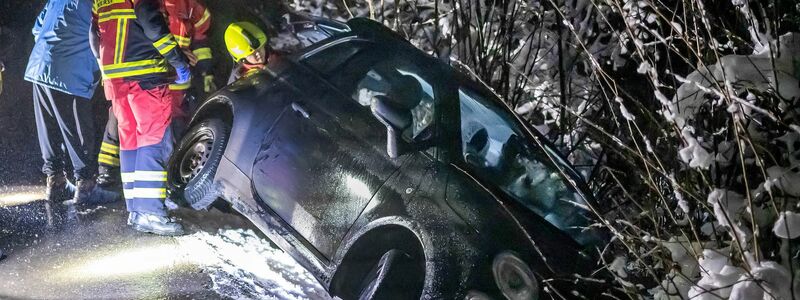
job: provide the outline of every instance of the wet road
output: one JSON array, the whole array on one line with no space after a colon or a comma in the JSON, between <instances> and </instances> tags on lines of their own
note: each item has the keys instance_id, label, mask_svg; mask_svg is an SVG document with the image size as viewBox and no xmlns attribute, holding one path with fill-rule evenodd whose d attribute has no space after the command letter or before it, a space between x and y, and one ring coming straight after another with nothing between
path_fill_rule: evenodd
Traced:
<instances>
[{"instance_id":1,"label":"wet road","mask_svg":"<svg viewBox=\"0 0 800 300\"><path fill-rule=\"evenodd\" d=\"M174 238L139 233L125 226L127 216L122 202L96 207L76 207L42 201L35 191L16 190L16 192L0 194L0 248L5 251L7 257L0 261L0 299L264 299L327 299L327 295L311 275L290 257L267 240L243 217L214 209L202 213L182 208L172 213L185 225L190 235Z\"/></svg>"},{"instance_id":2,"label":"wet road","mask_svg":"<svg viewBox=\"0 0 800 300\"><path fill-rule=\"evenodd\" d=\"M6 254L0 261L0 299L214 299L221 298L244 299L328 299L327 295L305 269L263 237L248 221L237 215L218 211L198 212L182 209L174 212L191 234L176 238L162 237L135 232L125 224L127 215L122 202L104 206L80 208L49 204L41 199L45 180L40 172L41 162L33 119L32 86L21 79L32 43L29 31L40 4L20 0L2 4L0 15L0 58L6 65L4 90L0 98L0 249ZM98 91L94 103L99 131L104 123L106 104ZM10 7L21 8L11 14Z\"/></svg>"},{"instance_id":3,"label":"wet road","mask_svg":"<svg viewBox=\"0 0 800 300\"><path fill-rule=\"evenodd\" d=\"M139 234L123 226L126 220L122 205L83 209L61 206L52 207L42 200L31 203L0 207L0 227L2 231L0 246L6 252L7 258L0 262L0 298L21 299L138 299L167 297L175 299L204 298L219 298L210 288L210 279L199 266L191 264L181 253L176 239Z\"/></svg>"}]
</instances>

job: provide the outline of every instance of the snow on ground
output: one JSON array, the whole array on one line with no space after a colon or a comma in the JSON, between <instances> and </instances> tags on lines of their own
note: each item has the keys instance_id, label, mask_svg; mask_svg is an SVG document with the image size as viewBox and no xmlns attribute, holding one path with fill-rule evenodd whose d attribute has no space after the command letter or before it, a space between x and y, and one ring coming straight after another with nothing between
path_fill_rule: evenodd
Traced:
<instances>
[{"instance_id":1,"label":"snow on ground","mask_svg":"<svg viewBox=\"0 0 800 300\"><path fill-rule=\"evenodd\" d=\"M223 296L235 299L330 299L327 293L307 270L301 266L290 256L266 240L258 236L251 230L235 229L237 230L221 230L216 234L210 234L206 232L200 232L187 236L178 238L178 242L181 248L191 249L191 260L201 266L210 276L213 282L213 290Z\"/></svg>"}]
</instances>

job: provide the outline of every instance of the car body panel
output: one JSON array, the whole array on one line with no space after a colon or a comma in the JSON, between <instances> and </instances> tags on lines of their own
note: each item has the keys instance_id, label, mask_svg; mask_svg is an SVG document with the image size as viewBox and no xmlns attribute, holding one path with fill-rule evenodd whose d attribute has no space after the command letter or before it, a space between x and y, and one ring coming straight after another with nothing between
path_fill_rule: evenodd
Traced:
<instances>
[{"instance_id":1,"label":"car body panel","mask_svg":"<svg viewBox=\"0 0 800 300\"><path fill-rule=\"evenodd\" d=\"M282 112L271 128L265 134L255 161L251 177L258 196L326 257L331 257L342 238L368 202L383 183L398 166L393 161L385 159L385 150L377 145L383 145L385 138L382 131L374 131L381 125L369 113L368 108L361 107L337 92L321 78L297 65L284 79L288 81L302 81L307 84L299 87L300 92L285 91L291 102Z\"/></svg>"}]
</instances>

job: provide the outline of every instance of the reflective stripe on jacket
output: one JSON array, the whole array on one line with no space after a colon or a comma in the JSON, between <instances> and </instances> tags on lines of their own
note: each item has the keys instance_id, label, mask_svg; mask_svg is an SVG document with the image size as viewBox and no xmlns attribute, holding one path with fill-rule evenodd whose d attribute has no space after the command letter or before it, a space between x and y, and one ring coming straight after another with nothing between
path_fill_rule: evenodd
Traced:
<instances>
[{"instance_id":1,"label":"reflective stripe on jacket","mask_svg":"<svg viewBox=\"0 0 800 300\"><path fill-rule=\"evenodd\" d=\"M96 60L89 47L89 30L93 3L89 0L50 0L46 4L36 21L32 30L35 41L24 76L25 80L43 85L62 92L88 99L92 98L99 79L99 71Z\"/></svg>"},{"instance_id":2,"label":"reflective stripe on jacket","mask_svg":"<svg viewBox=\"0 0 800 300\"><path fill-rule=\"evenodd\" d=\"M111 79L124 78L138 81L147 87L171 83L170 66L187 66L188 62L177 46L177 42L169 30L159 9L160 5L158 0L95 0L93 8L93 20L97 25L100 38L100 49L101 67L104 79Z\"/></svg>"},{"instance_id":3,"label":"reflective stripe on jacket","mask_svg":"<svg viewBox=\"0 0 800 300\"><path fill-rule=\"evenodd\" d=\"M210 70L212 66L212 52L208 45L208 36L211 26L211 15L206 7L196 0L162 0L162 9L168 21L169 28L180 48L193 52L197 59L197 63L194 68L197 73L202 74L207 74ZM191 84L187 83L182 85L172 84L169 89L176 90L184 90L189 88Z\"/></svg>"}]
</instances>

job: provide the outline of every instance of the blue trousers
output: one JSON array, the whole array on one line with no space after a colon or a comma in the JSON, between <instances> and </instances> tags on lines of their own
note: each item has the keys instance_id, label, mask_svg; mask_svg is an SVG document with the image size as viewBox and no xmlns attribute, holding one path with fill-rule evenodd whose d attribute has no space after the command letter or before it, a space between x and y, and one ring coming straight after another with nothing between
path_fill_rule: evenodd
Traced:
<instances>
[{"instance_id":1,"label":"blue trousers","mask_svg":"<svg viewBox=\"0 0 800 300\"><path fill-rule=\"evenodd\" d=\"M166 216L167 213L163 202L167 195L166 190L167 173L165 169L166 164L173 149L173 145L171 129L168 128L160 143L139 148L134 150L120 150L120 172L128 211Z\"/></svg>"}]
</instances>

